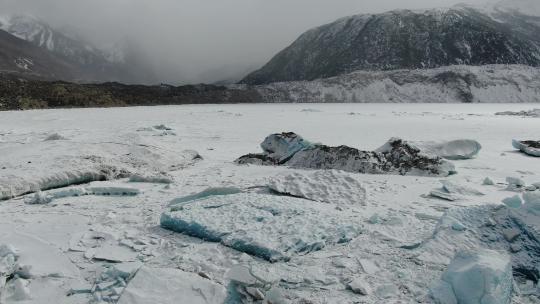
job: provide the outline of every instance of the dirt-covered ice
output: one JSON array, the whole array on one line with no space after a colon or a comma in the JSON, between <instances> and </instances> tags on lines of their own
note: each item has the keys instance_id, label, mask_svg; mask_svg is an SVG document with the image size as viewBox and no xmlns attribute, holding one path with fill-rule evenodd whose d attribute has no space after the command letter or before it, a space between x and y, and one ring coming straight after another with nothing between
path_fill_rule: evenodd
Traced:
<instances>
[{"instance_id":1,"label":"dirt-covered ice","mask_svg":"<svg viewBox=\"0 0 540 304\"><path fill-rule=\"evenodd\" d=\"M0 112L0 303L178 303L312 303L316 304L389 303L430 303L443 300L476 303L478 293L495 297L503 303L522 304L539 303L538 245L538 217L540 213L540 161L512 148L512 138L538 140L539 121L514 115L494 115L498 112L529 110L535 105L450 105L312 104L307 112L304 105L218 105ZM311 140L283 150L271 147L285 163L296 152L319 142L334 148L344 144L362 151L375 151L390 138L403 138L427 152L449 158L457 174L436 176L373 174L281 166L238 165L233 160L259 149L260 141L272 133L292 131ZM475 285L480 278L501 284ZM510 271L513 282L509 297L508 283ZM471 276L475 269L482 270L482 276ZM174 224L162 225L162 217Z\"/></svg>"}]
</instances>

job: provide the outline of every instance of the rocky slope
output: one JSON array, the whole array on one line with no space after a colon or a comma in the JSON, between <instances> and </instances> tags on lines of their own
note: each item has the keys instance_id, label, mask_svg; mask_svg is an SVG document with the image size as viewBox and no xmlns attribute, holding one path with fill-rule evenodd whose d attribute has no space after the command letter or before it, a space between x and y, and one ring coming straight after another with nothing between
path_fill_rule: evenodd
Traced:
<instances>
[{"instance_id":1,"label":"rocky slope","mask_svg":"<svg viewBox=\"0 0 540 304\"><path fill-rule=\"evenodd\" d=\"M146 86L142 85L126 85L118 83L88 84L83 84L63 82L54 82L28 78L21 78L20 73L12 74L0 74L0 110L16 110L50 108L114 107L152 105L206 104L264 102L258 92L254 90L248 90L228 89L222 86L204 85L169 86L165 85Z\"/></svg>"},{"instance_id":2,"label":"rocky slope","mask_svg":"<svg viewBox=\"0 0 540 304\"><path fill-rule=\"evenodd\" d=\"M302 35L290 46L275 56L272 60L259 70L247 76L242 82L249 84L262 84L276 82L319 79L331 77L361 70L424 69L453 65L519 64L533 66L540 66L540 37L537 33L540 28L540 17L523 15L529 4L535 7L539 5L529 0L516 0L499 3L482 9L470 6L460 5L445 9L434 9L421 11L399 10L373 15L360 15L343 18L332 23L310 30ZM521 6L514 7L515 2L519 2Z\"/></svg>"},{"instance_id":3,"label":"rocky slope","mask_svg":"<svg viewBox=\"0 0 540 304\"><path fill-rule=\"evenodd\" d=\"M16 37L4 31L0 30L0 71L5 73L7 72L22 75L52 79L71 79L73 76L72 72L74 68L70 63L59 58L53 54Z\"/></svg>"}]
</instances>

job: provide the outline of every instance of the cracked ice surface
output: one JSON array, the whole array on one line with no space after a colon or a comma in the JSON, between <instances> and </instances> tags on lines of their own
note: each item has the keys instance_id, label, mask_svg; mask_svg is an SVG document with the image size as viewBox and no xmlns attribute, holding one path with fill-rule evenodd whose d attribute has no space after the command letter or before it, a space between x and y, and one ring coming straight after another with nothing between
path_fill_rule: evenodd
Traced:
<instances>
[{"instance_id":1,"label":"cracked ice surface","mask_svg":"<svg viewBox=\"0 0 540 304\"><path fill-rule=\"evenodd\" d=\"M457 252L464 249L485 248L505 252L510 256L517 288L512 294L512 304L538 304L537 288L530 265L536 265L532 225L537 221L540 166L536 158L528 157L509 146L512 138L538 139L538 120L507 116L494 116L496 111L530 109L532 105L478 104L459 105L393 104L310 104L317 111L301 112L305 105L215 105L0 112L0 179L30 183L53 174L78 170L109 168L107 175L124 178L96 183L101 186L137 188L139 194L128 196L81 195L90 184L86 183L73 187L42 191L57 197L47 205L25 205L27 196L0 201L0 244L11 244L31 268L43 274L77 270L74 278L45 277L9 279L7 289L32 300L20 302L0 300L4 304L30 303L80 304L116 303L126 288L144 304L144 297L156 296L165 303L178 303L168 293L191 294L180 287L185 286L206 295L206 284L227 289L226 304L258 304L265 302L295 304L364 304L432 303L428 296L433 284L442 277ZM268 194L268 183L273 178L287 190L297 189L310 200L290 198L289 202L300 200L311 206L320 206L339 216L340 222L352 220L363 227L362 233L347 243L332 245L308 254L291 254L289 261L270 262L224 245L164 229L159 226L161 215L174 198L183 198L175 207L193 203L207 195L242 192ZM462 192L458 201L442 201L426 194L441 186L439 178L405 175L378 175L294 169L283 166L238 166L231 160L258 148L262 137L279 130L293 130L315 141L334 146L345 144L366 151L374 151L387 139L397 135L414 143L427 141L440 142L458 138L473 138L483 145L482 151L474 158L453 162L459 174L444 178L454 184L454 194L464 186L482 192L483 196ZM482 208L518 195L524 212L513 210L508 214L519 214L520 223L501 209ZM150 269L151 278L142 285L132 284L140 266ZM228 276L240 267L250 270L256 280ZM136 129L162 124L174 130L175 135L160 130L140 131ZM348 202L362 196L360 187L356 193L346 191L359 185L365 190L365 205ZM48 136L56 133L66 139L45 141ZM519 182L509 187L506 177L518 178ZM444 216L444 228L438 226L440 219L446 211L452 218ZM289 186L281 177L296 176ZM193 160L196 154L185 149L199 151L203 159ZM4 264L8 268L13 264L9 257ZM224 217L217 213L215 220L222 222ZM326 184L328 192L321 190L319 184ZM351 176L355 181L348 183L345 176ZM313 217L313 224L323 222Z\"/></svg>"},{"instance_id":2,"label":"cracked ice surface","mask_svg":"<svg viewBox=\"0 0 540 304\"><path fill-rule=\"evenodd\" d=\"M243 193L221 196L215 196L185 204L173 211L163 213L161 220L161 227L190 235L209 241L218 242L235 249L273 262L287 260L294 254L305 254L323 249L328 246L348 242L360 234L362 230L361 225L346 213L337 211L332 206L297 198L250 193Z\"/></svg>"}]
</instances>

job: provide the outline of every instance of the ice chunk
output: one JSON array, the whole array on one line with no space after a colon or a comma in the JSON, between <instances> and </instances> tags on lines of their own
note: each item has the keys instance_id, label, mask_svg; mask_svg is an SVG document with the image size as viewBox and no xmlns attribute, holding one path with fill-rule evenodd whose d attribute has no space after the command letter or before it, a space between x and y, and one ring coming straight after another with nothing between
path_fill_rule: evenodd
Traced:
<instances>
[{"instance_id":1,"label":"ice chunk","mask_svg":"<svg viewBox=\"0 0 540 304\"><path fill-rule=\"evenodd\" d=\"M130 262L124 263L114 264L106 271L106 275L110 278L121 278L126 281L129 281L136 273L142 266L141 262L136 261L134 262Z\"/></svg>"},{"instance_id":2,"label":"ice chunk","mask_svg":"<svg viewBox=\"0 0 540 304\"><path fill-rule=\"evenodd\" d=\"M361 278L355 278L349 283L348 283L347 287L355 293L362 295L368 295L371 293L371 289L369 285Z\"/></svg>"},{"instance_id":3,"label":"ice chunk","mask_svg":"<svg viewBox=\"0 0 540 304\"><path fill-rule=\"evenodd\" d=\"M517 208L521 207L522 203L522 200L520 196L518 195L514 195L516 196L506 198L502 201L505 205L511 208Z\"/></svg>"},{"instance_id":4,"label":"ice chunk","mask_svg":"<svg viewBox=\"0 0 540 304\"><path fill-rule=\"evenodd\" d=\"M483 185L495 185L494 181L491 178L487 177L483 180Z\"/></svg>"},{"instance_id":5,"label":"ice chunk","mask_svg":"<svg viewBox=\"0 0 540 304\"><path fill-rule=\"evenodd\" d=\"M169 203L169 206L173 206L200 199L203 199L212 196L218 196L235 194L243 192L240 189L232 187L215 187L213 188L209 188L201 192L191 195L174 199Z\"/></svg>"},{"instance_id":6,"label":"ice chunk","mask_svg":"<svg viewBox=\"0 0 540 304\"><path fill-rule=\"evenodd\" d=\"M34 180L21 179L14 176L6 179L0 178L0 200L8 199L26 194L57 188L65 187L70 185L88 183L94 181L98 181L107 179L108 173L107 169L89 169L85 170L79 170L63 171L42 176L39 177Z\"/></svg>"},{"instance_id":7,"label":"ice chunk","mask_svg":"<svg viewBox=\"0 0 540 304\"><path fill-rule=\"evenodd\" d=\"M350 214L337 211L333 206L292 197L268 195L252 193L240 193L223 196L213 196L181 205L176 211L164 212L161 218L161 226L166 229L188 234L208 241L219 242L240 251L263 258L272 262L288 260L291 255L301 253L307 253L319 250L327 246L350 241L361 233L361 223Z\"/></svg>"},{"instance_id":8,"label":"ice chunk","mask_svg":"<svg viewBox=\"0 0 540 304\"><path fill-rule=\"evenodd\" d=\"M535 215L540 216L540 192L536 191L537 192L527 192L523 194L523 199L525 203L524 205L524 209L531 213Z\"/></svg>"},{"instance_id":9,"label":"ice chunk","mask_svg":"<svg viewBox=\"0 0 540 304\"><path fill-rule=\"evenodd\" d=\"M418 147L398 138L393 138L376 151L361 151L357 149L345 146L331 147L319 144L304 145L296 142L300 136L293 133L273 134L262 143L264 154L249 154L241 157L235 161L240 164L285 165L295 168L304 169L334 169L357 173L378 174L389 174L435 176L447 176L455 173L455 167L450 163L437 156L424 154Z\"/></svg>"},{"instance_id":10,"label":"ice chunk","mask_svg":"<svg viewBox=\"0 0 540 304\"><path fill-rule=\"evenodd\" d=\"M442 185L443 185L443 189L449 193L453 193L461 195L469 195L480 196L484 195L483 193L477 190L470 187L458 184L447 180L446 180L441 181Z\"/></svg>"},{"instance_id":11,"label":"ice chunk","mask_svg":"<svg viewBox=\"0 0 540 304\"><path fill-rule=\"evenodd\" d=\"M477 196L481 196L485 194L477 190L467 186L462 185L446 180L441 180L442 188L433 190L432 190L429 195L451 201L455 201L461 199L465 196L470 196L472 195Z\"/></svg>"},{"instance_id":12,"label":"ice chunk","mask_svg":"<svg viewBox=\"0 0 540 304\"><path fill-rule=\"evenodd\" d=\"M367 259L360 259L359 261L364 272L368 274L374 274L379 271L379 267L372 261Z\"/></svg>"},{"instance_id":13,"label":"ice chunk","mask_svg":"<svg viewBox=\"0 0 540 304\"><path fill-rule=\"evenodd\" d=\"M513 281L511 263L508 255L492 250L483 249L475 252L470 252L464 251L457 254L448 267L447 271L443 274L442 279L446 284L438 288L437 292L431 293L435 297L443 295L445 297L437 300L441 303L455 303L449 295L453 293L458 303L467 304L507 304L511 301Z\"/></svg>"},{"instance_id":14,"label":"ice chunk","mask_svg":"<svg viewBox=\"0 0 540 304\"><path fill-rule=\"evenodd\" d=\"M227 292L224 287L215 283L196 274L186 272L176 269L166 268L152 268L144 266L136 274L122 294L118 303L123 304L173 303L206 304L224 304L227 297Z\"/></svg>"},{"instance_id":15,"label":"ice chunk","mask_svg":"<svg viewBox=\"0 0 540 304\"><path fill-rule=\"evenodd\" d=\"M137 253L128 248L124 246L120 246L106 243L95 251L93 259L106 261L118 263L121 262L131 262L136 260Z\"/></svg>"},{"instance_id":16,"label":"ice chunk","mask_svg":"<svg viewBox=\"0 0 540 304\"><path fill-rule=\"evenodd\" d=\"M53 199L53 197L47 194L40 191L39 191L35 193L26 198L25 201L26 204L36 205L41 204L46 204L50 203Z\"/></svg>"},{"instance_id":17,"label":"ice chunk","mask_svg":"<svg viewBox=\"0 0 540 304\"><path fill-rule=\"evenodd\" d=\"M304 139L300 136L294 133L290 132L278 134L273 134L269 136L261 143L261 147L265 153L269 154L272 158L276 159L279 164L283 163L287 161L296 153L304 149L312 146L312 144Z\"/></svg>"},{"instance_id":18,"label":"ice chunk","mask_svg":"<svg viewBox=\"0 0 540 304\"><path fill-rule=\"evenodd\" d=\"M12 276L17 270L19 266L17 262L18 258L17 252L13 246L8 244L1 244L0 247L0 292L6 282L8 277Z\"/></svg>"},{"instance_id":19,"label":"ice chunk","mask_svg":"<svg viewBox=\"0 0 540 304\"><path fill-rule=\"evenodd\" d=\"M226 278L244 286L255 286L262 283L255 277L253 275L248 267L240 265L236 265L229 269L229 270L226 275Z\"/></svg>"},{"instance_id":20,"label":"ice chunk","mask_svg":"<svg viewBox=\"0 0 540 304\"><path fill-rule=\"evenodd\" d=\"M340 206L365 205L366 195L366 190L362 184L350 174L333 170L323 171L318 169L317 171L297 172L279 175L270 179L269 184L269 188L276 192L297 197L302 197L314 201L332 203Z\"/></svg>"},{"instance_id":21,"label":"ice chunk","mask_svg":"<svg viewBox=\"0 0 540 304\"><path fill-rule=\"evenodd\" d=\"M13 302L17 302L24 301L32 299L31 293L28 287L30 281L20 278L16 278L16 279L9 281L4 288L4 292L0 293L0 299L2 303Z\"/></svg>"},{"instance_id":22,"label":"ice chunk","mask_svg":"<svg viewBox=\"0 0 540 304\"><path fill-rule=\"evenodd\" d=\"M522 179L514 177L507 177L506 180L508 184L508 185L507 189L511 191L519 191L523 190L525 186L525 182Z\"/></svg>"},{"instance_id":23,"label":"ice chunk","mask_svg":"<svg viewBox=\"0 0 540 304\"><path fill-rule=\"evenodd\" d=\"M460 139L440 143L434 142L421 142L415 143L422 151L429 154L433 154L450 160L457 160L470 159L476 157L482 148L481 144L474 140L466 139Z\"/></svg>"},{"instance_id":24,"label":"ice chunk","mask_svg":"<svg viewBox=\"0 0 540 304\"><path fill-rule=\"evenodd\" d=\"M523 141L513 140L512 144L514 148L515 148L526 154L531 156L540 157L540 141L532 141L534 140Z\"/></svg>"},{"instance_id":25,"label":"ice chunk","mask_svg":"<svg viewBox=\"0 0 540 304\"><path fill-rule=\"evenodd\" d=\"M512 267L515 274L536 281L540 278L540 270L537 266L540 262L540 213L531 212L527 209L526 204L519 208L509 208L503 205L484 206L461 208L454 208L447 211L440 221L432 238L423 243L417 250L420 252L418 256L420 260L435 263L447 264L454 254L462 250L474 251L483 248L509 252L512 256ZM456 220L468 227L466 231L457 233L452 229L452 225Z\"/></svg>"},{"instance_id":26,"label":"ice chunk","mask_svg":"<svg viewBox=\"0 0 540 304\"><path fill-rule=\"evenodd\" d=\"M454 194L448 193L447 191L437 190L433 190L429 192L431 196L439 198L450 201L456 201L460 199L461 199L461 197Z\"/></svg>"},{"instance_id":27,"label":"ice chunk","mask_svg":"<svg viewBox=\"0 0 540 304\"><path fill-rule=\"evenodd\" d=\"M31 266L23 270L25 277L45 277L68 278L76 278L80 276L78 268L71 262L67 256L57 249L42 240L33 236L13 231L0 231L0 240L4 241L9 244L12 244L14 248L17 248L17 264L21 266Z\"/></svg>"}]
</instances>

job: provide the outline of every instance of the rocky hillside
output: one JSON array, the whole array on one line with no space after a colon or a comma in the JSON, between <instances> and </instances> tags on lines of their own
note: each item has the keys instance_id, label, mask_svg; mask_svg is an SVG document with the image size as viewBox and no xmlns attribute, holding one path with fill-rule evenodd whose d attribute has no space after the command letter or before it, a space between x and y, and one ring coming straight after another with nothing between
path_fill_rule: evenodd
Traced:
<instances>
[{"instance_id":1,"label":"rocky hillside","mask_svg":"<svg viewBox=\"0 0 540 304\"><path fill-rule=\"evenodd\" d=\"M6 32L19 39L27 42L36 48L42 49L42 53L48 53L62 63L63 66L69 66L69 74L57 74L43 73L30 65L22 72L26 73L31 72L35 74L40 74L46 79L75 81L82 82L97 82L116 81L130 83L143 83L152 81L148 71L133 63L136 58L130 58L122 49L116 48L109 50L102 50L80 39L74 38L61 31L55 29L43 21L31 16L18 15L0 18L0 30ZM55 69L53 65L49 63L48 68ZM35 58L29 57L26 58L35 62ZM26 48L30 50L30 45L26 44ZM0 46L5 46L2 39Z\"/></svg>"},{"instance_id":2,"label":"rocky hillside","mask_svg":"<svg viewBox=\"0 0 540 304\"><path fill-rule=\"evenodd\" d=\"M149 86L139 85L126 85L118 83L88 84L83 84L63 82L51 82L28 78L24 79L18 74L0 74L0 110L15 110L57 108L108 107L165 105L196 104L246 103L255 102L263 102L262 98L257 91L249 89L228 89L222 86L204 85L170 86L166 85Z\"/></svg>"},{"instance_id":3,"label":"rocky hillside","mask_svg":"<svg viewBox=\"0 0 540 304\"><path fill-rule=\"evenodd\" d=\"M276 82L319 79L345 74L359 70L424 69L455 65L519 64L540 67L540 17L525 16L522 10L512 9L513 1L525 2L533 0L504 1L505 5L494 5L484 9L462 5L446 9L436 9L420 11L398 10L380 14L347 17L311 30L305 33L290 46L275 56L272 60L259 70L247 76L242 82L249 84L262 84Z\"/></svg>"}]
</instances>

